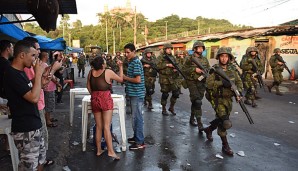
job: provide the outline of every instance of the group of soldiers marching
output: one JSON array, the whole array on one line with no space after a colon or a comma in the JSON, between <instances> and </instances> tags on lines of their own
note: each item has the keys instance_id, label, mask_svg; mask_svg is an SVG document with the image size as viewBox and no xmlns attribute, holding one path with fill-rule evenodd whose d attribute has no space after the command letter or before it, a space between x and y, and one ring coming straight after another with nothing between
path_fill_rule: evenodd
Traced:
<instances>
[{"instance_id":1,"label":"group of soldiers marching","mask_svg":"<svg viewBox=\"0 0 298 171\"><path fill-rule=\"evenodd\" d=\"M191 113L189 122L192 126L196 126L201 134L205 132L206 136L209 141L213 141L212 133L216 128L218 134L221 138L222 142L222 151L228 155L233 155L233 152L229 146L227 139L227 129L231 128L232 124L229 118L232 108L233 96L237 102L242 101L242 91L245 91L244 98L245 96L244 104L249 105L253 107L257 107L256 100L261 98L257 93L257 82L256 80L257 74L262 75L264 71L264 67L261 61L257 47L248 47L246 52L237 68L235 57L232 54L232 49L228 47L221 47L217 52L216 57L218 63L211 67L207 58L202 55L205 48L204 43L200 41L196 41L193 45L193 54L189 55L182 51L176 51L175 56L172 54L173 46L170 44L164 44L163 49L159 56L155 57L153 51L149 48L145 49L141 61L143 64L145 80L146 95L144 104L150 109L153 109L152 102L152 96L155 91L155 82L158 75L161 94L162 115L169 115L168 111L173 115L176 115L174 106L181 93L181 86L189 89L191 105ZM269 91L275 86L277 95L283 95L278 88L283 79L281 74L286 66L280 55L280 49L276 48L273 55L270 59L270 65L272 70L274 81L272 84L267 86ZM202 99L205 97L211 104L216 113L215 119L210 122L210 126L204 128L201 120L202 114ZM167 110L167 101L171 93L169 110ZM240 74L239 70L239 66L242 70Z\"/></svg>"}]
</instances>

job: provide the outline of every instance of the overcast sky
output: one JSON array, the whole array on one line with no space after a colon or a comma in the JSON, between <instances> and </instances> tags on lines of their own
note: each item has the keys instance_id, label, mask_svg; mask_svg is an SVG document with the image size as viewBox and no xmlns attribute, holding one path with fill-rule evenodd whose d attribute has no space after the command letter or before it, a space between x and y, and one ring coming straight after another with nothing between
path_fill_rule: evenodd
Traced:
<instances>
[{"instance_id":1,"label":"overcast sky","mask_svg":"<svg viewBox=\"0 0 298 171\"><path fill-rule=\"evenodd\" d=\"M154 21L173 14L176 14L181 17L196 18L198 15L206 18L227 19L233 24L242 24L257 27L274 26L291 20L298 19L298 4L297 0L203 0L162 0L130 0L132 9L135 5L138 12L142 12L149 21ZM76 0L78 13L77 15L70 15L71 21L78 19L82 21L83 25L93 24L97 24L98 20L95 13L104 12L104 7L107 3L109 9L116 7L125 7L127 0Z\"/></svg>"}]
</instances>

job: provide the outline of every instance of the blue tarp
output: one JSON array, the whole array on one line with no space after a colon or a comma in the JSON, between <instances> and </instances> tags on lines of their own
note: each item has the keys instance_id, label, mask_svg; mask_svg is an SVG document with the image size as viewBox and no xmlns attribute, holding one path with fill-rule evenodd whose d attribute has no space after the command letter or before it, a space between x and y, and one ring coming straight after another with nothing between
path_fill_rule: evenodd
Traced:
<instances>
[{"instance_id":1,"label":"blue tarp","mask_svg":"<svg viewBox=\"0 0 298 171\"><path fill-rule=\"evenodd\" d=\"M39 40L38 41L41 49L50 50L61 50L61 51L65 50L66 46L66 43L64 39L62 38L58 38L54 40L46 37L44 36L36 35L32 37L34 37ZM0 25L0 33L2 33L17 40L21 40L25 37L27 37L31 35L13 24L2 24L4 25ZM5 17L3 16L0 18L0 22L9 22L9 20Z\"/></svg>"}]
</instances>

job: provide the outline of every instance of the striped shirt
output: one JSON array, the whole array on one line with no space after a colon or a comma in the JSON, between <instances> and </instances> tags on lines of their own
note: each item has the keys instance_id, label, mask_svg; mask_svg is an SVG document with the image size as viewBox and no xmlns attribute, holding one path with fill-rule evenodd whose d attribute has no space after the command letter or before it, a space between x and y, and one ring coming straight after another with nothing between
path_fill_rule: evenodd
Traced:
<instances>
[{"instance_id":1,"label":"striped shirt","mask_svg":"<svg viewBox=\"0 0 298 171\"><path fill-rule=\"evenodd\" d=\"M127 81L125 82L126 86L126 95L131 96L144 98L145 96L145 92L144 75L143 68L142 64L139 59L138 57L134 57L128 64L127 72L127 76L131 78L135 78L137 76L141 76L141 83L134 83Z\"/></svg>"}]
</instances>

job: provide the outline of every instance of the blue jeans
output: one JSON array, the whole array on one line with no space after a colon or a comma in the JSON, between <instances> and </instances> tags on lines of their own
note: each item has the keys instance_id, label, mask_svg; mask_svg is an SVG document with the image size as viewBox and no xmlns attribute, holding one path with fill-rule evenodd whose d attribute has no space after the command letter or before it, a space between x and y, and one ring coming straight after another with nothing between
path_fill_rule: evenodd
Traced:
<instances>
[{"instance_id":1,"label":"blue jeans","mask_svg":"<svg viewBox=\"0 0 298 171\"><path fill-rule=\"evenodd\" d=\"M132 117L132 126L134 133L134 137L137 144L141 144L144 143L144 135L143 130L144 122L143 118L142 107L144 100L144 98L131 96L128 96L129 100L130 98L130 102Z\"/></svg>"}]
</instances>

